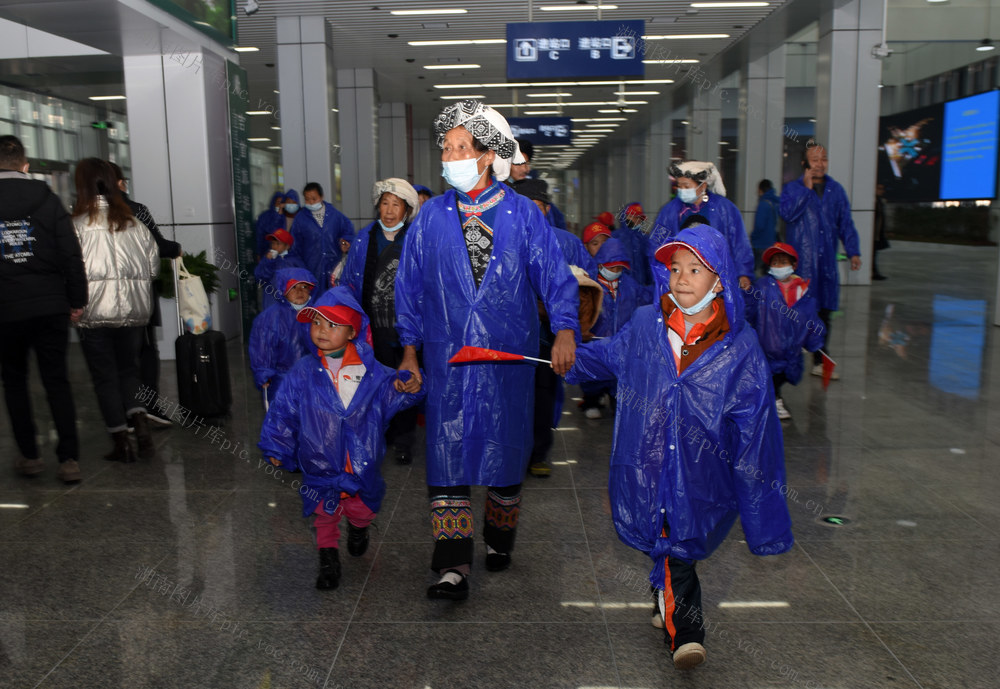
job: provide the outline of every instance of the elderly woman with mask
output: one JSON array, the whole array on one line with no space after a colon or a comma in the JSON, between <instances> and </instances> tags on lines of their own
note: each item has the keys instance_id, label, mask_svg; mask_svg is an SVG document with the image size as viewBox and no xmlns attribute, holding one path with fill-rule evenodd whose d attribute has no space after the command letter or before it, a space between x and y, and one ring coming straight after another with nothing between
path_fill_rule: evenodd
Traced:
<instances>
[{"instance_id":1,"label":"elderly woman with mask","mask_svg":"<svg viewBox=\"0 0 1000 689\"><path fill-rule=\"evenodd\" d=\"M526 363L480 363L453 366L447 362L462 346L474 346L537 357L540 325L537 300L541 300L548 314L553 335L552 368L562 376L572 364L579 333L578 284L564 258L556 237L535 203L504 185L512 164L523 160L506 119L479 101L464 100L447 106L433 123L442 152L443 177L454 188L425 202L405 241L396 284L397 331L405 351L401 369L412 371L414 387L427 383L427 478L434 546L431 567L441 578L426 591L430 598L460 600L468 597L474 527L470 496L472 484L487 486L483 536L486 546L486 569L499 572L509 566L518 522L522 483L532 448L534 370ZM423 346L424 379L417 368L417 348Z\"/></svg>"},{"instance_id":2,"label":"elderly woman with mask","mask_svg":"<svg viewBox=\"0 0 1000 689\"><path fill-rule=\"evenodd\" d=\"M649 237L650 255L669 239L677 235L688 216L697 214L706 217L709 225L720 232L725 238L737 269L741 289L749 289L753 275L754 261L753 254L739 209L725 197L726 191L720 175L712 162L687 161L671 165L669 172L676 179L678 187L677 196L661 208ZM664 265L652 260L651 265L654 271L664 269Z\"/></svg>"},{"instance_id":3,"label":"elderly woman with mask","mask_svg":"<svg viewBox=\"0 0 1000 689\"><path fill-rule=\"evenodd\" d=\"M395 282L406 235L420 205L417 191L405 179L389 178L375 183L371 192L376 219L360 231L351 244L340 278L340 284L349 288L370 319L375 360L394 369L402 363L403 353L395 327ZM396 462L408 465L412 460L412 453L418 409L411 407L393 417L386 435L386 442L394 448Z\"/></svg>"}]
</instances>

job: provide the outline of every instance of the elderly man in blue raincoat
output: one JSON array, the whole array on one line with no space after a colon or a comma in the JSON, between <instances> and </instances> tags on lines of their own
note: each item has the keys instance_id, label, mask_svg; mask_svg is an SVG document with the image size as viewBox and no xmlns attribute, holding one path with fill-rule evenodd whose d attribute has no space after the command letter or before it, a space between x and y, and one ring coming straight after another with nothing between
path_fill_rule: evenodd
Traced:
<instances>
[{"instance_id":1,"label":"elderly man in blue raincoat","mask_svg":"<svg viewBox=\"0 0 1000 689\"><path fill-rule=\"evenodd\" d=\"M739 285L742 289L750 288L754 274L754 260L752 250L740 211L726 196L726 191L720 175L712 162L686 161L671 165L669 172L676 179L678 187L677 195L660 209L649 236L649 246L651 254L668 239L677 235L687 218L693 215L701 215L707 219L707 224L723 234L736 268ZM656 260L651 260L652 268L656 271Z\"/></svg>"},{"instance_id":2,"label":"elderly man in blue raincoat","mask_svg":"<svg viewBox=\"0 0 1000 689\"><path fill-rule=\"evenodd\" d=\"M678 278L678 295L670 294L672 283L663 284L666 272L654 271L661 297L656 303L638 308L626 325L612 337L582 345L566 381L572 383L594 380L617 380L617 414L610 466L609 493L614 524L622 542L649 555L653 566L648 580L659 592L659 616L653 623L664 627L676 667L687 669L705 660L704 629L700 624L701 592L694 563L707 558L722 542L739 516L750 552L759 555L775 555L789 550L793 543L790 519L784 497L785 478L783 444L768 365L753 329L745 321L742 295L737 292L739 271L733 264L724 236L706 225L684 230L657 251L655 257L668 263L672 272L682 273L670 256L686 248L693 272L709 270L704 296L695 294ZM690 323L708 308L702 324Z\"/></svg>"},{"instance_id":3,"label":"elderly man in blue raincoat","mask_svg":"<svg viewBox=\"0 0 1000 689\"><path fill-rule=\"evenodd\" d=\"M824 322L823 350L829 353L830 316L839 306L839 274L837 264L837 243L841 241L850 260L851 270L859 270L861 266L859 238L851 216L850 202L842 186L827 174L828 160L826 149L811 139L807 143L802 160L804 170L802 178L791 181L782 188L779 212L786 223L786 240L798 253L797 274L808 280L819 309L819 317ZM816 351L811 375L822 376L822 355ZM835 371L832 378L840 378Z\"/></svg>"},{"instance_id":4,"label":"elderly man in blue raincoat","mask_svg":"<svg viewBox=\"0 0 1000 689\"><path fill-rule=\"evenodd\" d=\"M325 201L322 186L316 182L310 182L303 189L304 206L297 214L290 230L295 240L292 251L316 277L324 290L331 285L331 275L335 267L344 257L339 243L342 236L354 236L355 228L349 219L331 204Z\"/></svg>"},{"instance_id":5,"label":"elderly man in blue raincoat","mask_svg":"<svg viewBox=\"0 0 1000 689\"><path fill-rule=\"evenodd\" d=\"M474 533L469 486L488 486L483 534L487 549L486 568L495 572L508 567L519 515L520 488L532 448L533 368L525 363L478 363L450 366L447 360L465 345L535 356L539 347L539 299L548 313L553 334L552 367L561 376L572 365L579 328L578 284L563 256L557 240L535 203L502 184L509 174L511 163L523 161L505 118L479 101L460 101L442 110L433 124L442 153L443 177L454 188L424 203L406 238L396 280L397 329L405 351L401 369L412 370L414 383L421 383L415 351L422 345L427 387L427 474L435 548L431 566L441 579L426 591L431 598L458 600L468 597Z\"/></svg>"}]
</instances>

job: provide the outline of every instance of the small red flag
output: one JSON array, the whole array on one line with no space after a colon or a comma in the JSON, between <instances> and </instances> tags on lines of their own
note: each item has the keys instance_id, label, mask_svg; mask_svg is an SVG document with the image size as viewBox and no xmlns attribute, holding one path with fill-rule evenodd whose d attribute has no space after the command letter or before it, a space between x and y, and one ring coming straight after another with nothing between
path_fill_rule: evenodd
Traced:
<instances>
[{"instance_id":1,"label":"small red flag","mask_svg":"<svg viewBox=\"0 0 1000 689\"><path fill-rule=\"evenodd\" d=\"M470 346L464 346L450 359L448 363L470 363L500 361L521 361L526 358L522 355L509 353L485 348Z\"/></svg>"},{"instance_id":2,"label":"small red flag","mask_svg":"<svg viewBox=\"0 0 1000 689\"><path fill-rule=\"evenodd\" d=\"M824 352L820 349L820 353L822 357L822 384L825 391L829 386L833 372L837 364Z\"/></svg>"}]
</instances>

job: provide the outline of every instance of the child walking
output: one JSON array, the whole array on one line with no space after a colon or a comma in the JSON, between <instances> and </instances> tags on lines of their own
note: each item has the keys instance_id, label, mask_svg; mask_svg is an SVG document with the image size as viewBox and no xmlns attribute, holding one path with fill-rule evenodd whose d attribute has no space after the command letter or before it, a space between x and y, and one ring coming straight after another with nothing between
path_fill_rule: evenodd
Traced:
<instances>
[{"instance_id":1,"label":"child walking","mask_svg":"<svg viewBox=\"0 0 1000 689\"><path fill-rule=\"evenodd\" d=\"M617 379L618 406L609 477L609 492L615 528L623 542L647 554L653 562L649 580L657 592L659 612L675 667L688 670L706 661L700 587L695 565L716 550L739 516L749 549L756 555L775 555L789 550L793 543L789 513L780 489L784 484L783 442L765 358L754 332L744 320L744 307L738 288L739 271L735 268L724 237L711 227L702 226L681 231L655 252L655 260L669 268L669 284L663 284L664 271L654 271L660 301L638 309L624 328L610 338L578 346L575 364L567 376L567 382Z\"/></svg>"},{"instance_id":2,"label":"child walking","mask_svg":"<svg viewBox=\"0 0 1000 689\"><path fill-rule=\"evenodd\" d=\"M825 327L818 315L818 306L814 295L809 290L809 282L794 273L799 259L796 250L786 243L775 243L764 251L762 258L764 265L769 266L769 274L756 280L752 290L746 296L748 321L755 329L771 371L778 418L784 421L791 418L781 396L781 386L786 382L796 385L801 380L804 370L802 348L814 353L822 347Z\"/></svg>"},{"instance_id":3,"label":"child walking","mask_svg":"<svg viewBox=\"0 0 1000 689\"><path fill-rule=\"evenodd\" d=\"M377 514L386 490L380 470L385 450L384 436L389 420L399 411L417 404L424 393L405 393L396 371L376 362L369 342L370 332L368 319L347 287L333 288L298 314L298 321L310 324L310 335L315 351L292 367L265 418L258 447L273 465L302 471L302 485L299 492L303 502L303 516L316 515L314 523L320 559L316 588L333 589L339 585L341 566L338 552L341 516L348 519L347 549L352 556L364 555L369 544L368 527Z\"/></svg>"},{"instance_id":4,"label":"child walking","mask_svg":"<svg viewBox=\"0 0 1000 689\"><path fill-rule=\"evenodd\" d=\"M278 228L264 238L270 243L270 249L261 259L254 271L255 278L260 282L265 283L270 282L279 270L287 268L306 268L301 259L289 252L294 243L294 239L288 230Z\"/></svg>"}]
</instances>

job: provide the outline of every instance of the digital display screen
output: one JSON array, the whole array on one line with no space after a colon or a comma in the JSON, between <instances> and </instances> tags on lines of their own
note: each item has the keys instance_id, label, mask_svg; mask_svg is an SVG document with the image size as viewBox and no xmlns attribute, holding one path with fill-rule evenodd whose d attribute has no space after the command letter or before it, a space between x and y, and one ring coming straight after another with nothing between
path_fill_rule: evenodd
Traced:
<instances>
[{"instance_id":1,"label":"digital display screen","mask_svg":"<svg viewBox=\"0 0 1000 689\"><path fill-rule=\"evenodd\" d=\"M997 159L998 153L998 118L1000 114L1000 90L986 93L946 103L944 115L944 143L940 190L940 199L992 199L996 194Z\"/></svg>"}]
</instances>

